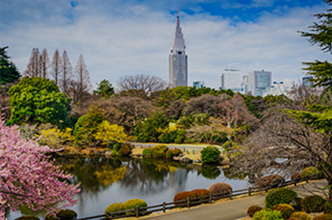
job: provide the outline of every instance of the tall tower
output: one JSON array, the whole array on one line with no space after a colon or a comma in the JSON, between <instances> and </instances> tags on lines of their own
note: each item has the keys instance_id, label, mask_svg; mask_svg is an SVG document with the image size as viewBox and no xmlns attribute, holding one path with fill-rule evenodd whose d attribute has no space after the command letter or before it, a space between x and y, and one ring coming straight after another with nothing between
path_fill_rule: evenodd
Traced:
<instances>
[{"instance_id":1,"label":"tall tower","mask_svg":"<svg viewBox=\"0 0 332 220\"><path fill-rule=\"evenodd\" d=\"M177 11L177 15L176 28L174 38L172 43L171 50L169 57L169 83L171 88L173 88L181 85L183 86L187 86L188 84L187 80L188 76L187 68L188 70L187 61L187 56L185 53L185 44L182 31L181 30L179 16L179 8Z\"/></svg>"}]
</instances>

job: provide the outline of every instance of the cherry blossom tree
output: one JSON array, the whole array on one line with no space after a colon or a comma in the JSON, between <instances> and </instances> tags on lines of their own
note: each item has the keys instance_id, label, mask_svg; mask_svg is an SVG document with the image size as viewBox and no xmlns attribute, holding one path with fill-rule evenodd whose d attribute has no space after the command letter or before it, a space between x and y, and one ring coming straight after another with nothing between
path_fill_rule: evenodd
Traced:
<instances>
[{"instance_id":1,"label":"cherry blossom tree","mask_svg":"<svg viewBox=\"0 0 332 220\"><path fill-rule=\"evenodd\" d=\"M48 146L39 146L37 142L33 140L28 141L22 138L16 125L10 127L5 125L4 120L0 118L0 219L5 219L5 209L10 208L14 211L18 210L21 205L25 205L33 210L45 209L49 211L54 211L57 209L72 205L76 202L73 196L79 192L78 185L70 185L71 176L62 171L50 161L46 153L52 152Z\"/></svg>"}]
</instances>

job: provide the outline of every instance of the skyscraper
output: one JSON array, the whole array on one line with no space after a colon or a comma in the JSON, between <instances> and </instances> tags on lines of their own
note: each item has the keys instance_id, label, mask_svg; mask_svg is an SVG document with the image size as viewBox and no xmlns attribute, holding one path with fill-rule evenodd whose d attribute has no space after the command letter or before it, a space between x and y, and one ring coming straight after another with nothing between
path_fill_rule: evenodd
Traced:
<instances>
[{"instance_id":1,"label":"skyscraper","mask_svg":"<svg viewBox=\"0 0 332 220\"><path fill-rule=\"evenodd\" d=\"M249 92L254 96L262 96L263 98L263 92L266 92L271 86L272 74L270 71L266 71L262 70L263 71L253 71L248 74L248 92Z\"/></svg>"},{"instance_id":2,"label":"skyscraper","mask_svg":"<svg viewBox=\"0 0 332 220\"><path fill-rule=\"evenodd\" d=\"M179 11L178 10L177 16L175 33L171 48L171 51L169 57L169 83L171 88L173 88L182 85L182 86L186 86L188 85L187 78L188 80L188 75L187 68L188 70L187 61L187 56L185 53L185 44L182 31L180 25L179 15Z\"/></svg>"},{"instance_id":3,"label":"skyscraper","mask_svg":"<svg viewBox=\"0 0 332 220\"><path fill-rule=\"evenodd\" d=\"M241 82L242 82L241 78L241 74L240 70L230 69L224 69L223 73L222 71L221 84L221 88L225 90L229 89L235 92L240 92L241 90Z\"/></svg>"}]
</instances>

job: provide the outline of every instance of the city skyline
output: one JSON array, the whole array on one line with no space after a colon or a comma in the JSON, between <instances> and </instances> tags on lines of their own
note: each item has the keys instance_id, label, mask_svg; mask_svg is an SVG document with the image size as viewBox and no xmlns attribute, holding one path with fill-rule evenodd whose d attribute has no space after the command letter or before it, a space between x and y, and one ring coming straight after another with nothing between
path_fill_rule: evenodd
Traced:
<instances>
[{"instance_id":1,"label":"city skyline","mask_svg":"<svg viewBox=\"0 0 332 220\"><path fill-rule=\"evenodd\" d=\"M303 78L302 62L328 59L328 55L321 52L318 47L312 45L296 31L307 31L309 26L315 21L313 14L326 10L329 6L321 1L256 0L248 1L239 1L214 0L172 1L130 0L125 2L121 1L68 1L64 0L56 1L37 1L0 0L0 32L1 46L9 46L8 53L13 61L18 67L21 73L25 71L33 48L37 48L41 51L46 47L50 60L53 56L56 47L61 54L66 49L73 67L82 53L91 76L91 82L94 86L102 80L107 78L114 86L121 76L141 74L158 76L168 82L168 56L174 32L174 24L176 20L176 7L180 8L181 26L185 34L188 58L188 85L192 85L193 81L204 81L207 87L220 88L220 77L226 66L233 69L240 69L242 74L247 74L254 70L266 69L273 72L273 81L278 81L289 78L295 81Z\"/></svg>"}]
</instances>

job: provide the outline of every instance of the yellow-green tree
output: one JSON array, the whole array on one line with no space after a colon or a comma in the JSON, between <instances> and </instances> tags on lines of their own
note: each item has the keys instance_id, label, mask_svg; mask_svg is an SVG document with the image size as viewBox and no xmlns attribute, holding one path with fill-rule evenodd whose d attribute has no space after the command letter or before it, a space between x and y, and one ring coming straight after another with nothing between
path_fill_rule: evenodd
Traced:
<instances>
[{"instance_id":1,"label":"yellow-green tree","mask_svg":"<svg viewBox=\"0 0 332 220\"><path fill-rule=\"evenodd\" d=\"M107 121L105 120L100 124L98 126L97 131L94 135L94 137L95 139L103 141L106 145L108 145L113 142L122 143L126 142L123 140L127 138L127 135L124 131L124 127L117 124L111 124Z\"/></svg>"}]
</instances>

